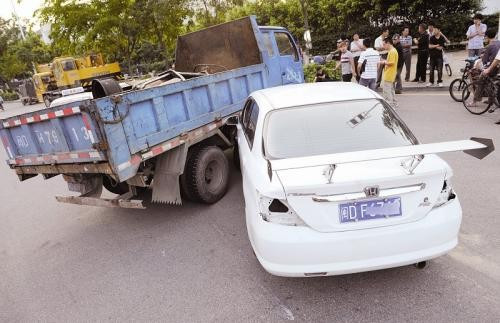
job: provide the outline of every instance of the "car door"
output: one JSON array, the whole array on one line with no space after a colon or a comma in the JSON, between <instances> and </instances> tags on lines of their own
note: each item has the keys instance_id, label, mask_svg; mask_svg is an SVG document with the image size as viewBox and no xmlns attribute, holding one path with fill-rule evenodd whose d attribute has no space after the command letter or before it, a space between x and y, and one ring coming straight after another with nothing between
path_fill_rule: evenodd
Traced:
<instances>
[{"instance_id":1,"label":"car door","mask_svg":"<svg viewBox=\"0 0 500 323\"><path fill-rule=\"evenodd\" d=\"M275 31L273 33L277 51L279 56L279 61L281 72L282 80L282 84L303 83L304 79L302 65L297 48L290 34L284 31Z\"/></svg>"}]
</instances>

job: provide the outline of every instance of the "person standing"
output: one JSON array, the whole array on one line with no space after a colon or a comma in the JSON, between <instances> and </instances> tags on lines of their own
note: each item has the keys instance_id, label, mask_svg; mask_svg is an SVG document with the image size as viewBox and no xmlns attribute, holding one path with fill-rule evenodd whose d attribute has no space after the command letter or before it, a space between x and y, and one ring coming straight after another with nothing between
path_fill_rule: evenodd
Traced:
<instances>
[{"instance_id":1,"label":"person standing","mask_svg":"<svg viewBox=\"0 0 500 323\"><path fill-rule=\"evenodd\" d=\"M382 82L383 95L386 100L391 106L395 107L397 103L396 104L394 84L396 77L397 73L398 51L394 48L392 38L388 37L383 40L384 47L388 53L386 60L380 61L380 65L383 69Z\"/></svg>"},{"instance_id":2,"label":"person standing","mask_svg":"<svg viewBox=\"0 0 500 323\"><path fill-rule=\"evenodd\" d=\"M434 35L430 37L429 44L430 67L429 82L427 86L434 86L434 70L437 69L438 78L437 83L438 87L442 87L443 54L443 50L445 46L446 41L440 32L440 28L438 26L434 26Z\"/></svg>"},{"instance_id":3,"label":"person standing","mask_svg":"<svg viewBox=\"0 0 500 323\"><path fill-rule=\"evenodd\" d=\"M488 67L491 66L494 61L496 56L500 53L500 41L495 40L496 30L488 29L485 34L485 39L488 44L482 55L482 62L484 67ZM483 73L489 68L485 68L485 69L478 79L475 82L476 86L476 90L474 93L473 101L467 103L467 106L476 106L477 102L481 100L483 91L488 73ZM495 68L493 74L495 74L496 70Z\"/></svg>"},{"instance_id":4,"label":"person standing","mask_svg":"<svg viewBox=\"0 0 500 323\"><path fill-rule=\"evenodd\" d=\"M493 61L500 48L500 41L495 39L497 33L496 29L488 29L485 34L485 40L488 45L487 46L484 51L482 56L482 60L483 66L489 66Z\"/></svg>"},{"instance_id":5,"label":"person standing","mask_svg":"<svg viewBox=\"0 0 500 323\"><path fill-rule=\"evenodd\" d=\"M469 57L480 56L481 51L484 47L483 43L484 41L484 36L487 29L487 26L480 21L484 18L481 14L478 13L474 15L473 20L474 24L468 27L466 34L468 41L468 53Z\"/></svg>"},{"instance_id":6,"label":"person standing","mask_svg":"<svg viewBox=\"0 0 500 323\"><path fill-rule=\"evenodd\" d=\"M360 79L359 84L374 90L376 89L376 84L378 64L380 60L380 56L378 52L371 47L371 39L366 37L363 41L363 46L367 49L362 52L359 59L357 68L360 75Z\"/></svg>"},{"instance_id":7,"label":"person standing","mask_svg":"<svg viewBox=\"0 0 500 323\"><path fill-rule=\"evenodd\" d=\"M389 36L389 29L387 28L383 28L380 36L375 39L374 48L378 51L381 58L382 59L386 59L387 57L387 52L384 48L384 45L383 40ZM376 86L379 87L381 82L381 78L383 69L382 67L379 67L377 75L377 81Z\"/></svg>"},{"instance_id":8,"label":"person standing","mask_svg":"<svg viewBox=\"0 0 500 323\"><path fill-rule=\"evenodd\" d=\"M429 22L427 32L429 34L429 38L430 37L435 34L434 33L435 24L433 22ZM447 45L448 44L450 43L450 42L448 38L441 32L441 37L443 37Z\"/></svg>"},{"instance_id":9,"label":"person standing","mask_svg":"<svg viewBox=\"0 0 500 323\"><path fill-rule=\"evenodd\" d=\"M336 69L341 68L342 81L345 82L351 82L352 78L355 73L354 65L354 61L352 53L347 49L347 43L343 42L340 47L341 54L340 63L341 64L337 65Z\"/></svg>"},{"instance_id":10,"label":"person standing","mask_svg":"<svg viewBox=\"0 0 500 323\"><path fill-rule=\"evenodd\" d=\"M412 82L418 82L425 83L426 79L426 73L427 63L429 52L429 36L426 31L426 25L423 23L421 23L418 28L419 35L418 38L415 38L414 41L418 46L417 60L416 73L415 78Z\"/></svg>"},{"instance_id":11,"label":"person standing","mask_svg":"<svg viewBox=\"0 0 500 323\"><path fill-rule=\"evenodd\" d=\"M405 81L409 81L410 79L411 61L412 54L411 50L412 44L412 38L409 34L409 27L404 26L402 33L400 37L400 43L403 49L403 58L402 56L403 63L406 69L405 77Z\"/></svg>"},{"instance_id":12,"label":"person standing","mask_svg":"<svg viewBox=\"0 0 500 323\"><path fill-rule=\"evenodd\" d=\"M350 45L350 50L353 55L354 62L354 66L356 67L358 64L359 58L361 54L365 49L363 45L363 40L359 38L359 34L354 34L353 36L353 40ZM355 68L356 76L356 81L358 81L359 83L360 76L357 72L357 69Z\"/></svg>"},{"instance_id":13,"label":"person standing","mask_svg":"<svg viewBox=\"0 0 500 323\"><path fill-rule=\"evenodd\" d=\"M4 101L2 96L0 96L0 110L5 111L4 107L3 106Z\"/></svg>"},{"instance_id":14,"label":"person standing","mask_svg":"<svg viewBox=\"0 0 500 323\"><path fill-rule=\"evenodd\" d=\"M395 93L397 94L401 94L402 92L402 83L401 74L404 62L404 57L403 48L401 44L400 43L400 37L398 34L394 34L392 39L393 41L393 45L396 50L398 53L397 67L397 71L395 83Z\"/></svg>"}]
</instances>

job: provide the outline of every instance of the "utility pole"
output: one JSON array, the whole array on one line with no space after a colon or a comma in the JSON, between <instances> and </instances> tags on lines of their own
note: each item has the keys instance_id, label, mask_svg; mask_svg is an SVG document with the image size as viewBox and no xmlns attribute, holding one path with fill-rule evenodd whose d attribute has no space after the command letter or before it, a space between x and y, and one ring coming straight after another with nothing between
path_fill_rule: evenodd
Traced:
<instances>
[{"instance_id":1,"label":"utility pole","mask_svg":"<svg viewBox=\"0 0 500 323\"><path fill-rule=\"evenodd\" d=\"M304 39L306 43L305 55L308 61L309 55L309 50L311 46L310 31L307 8L307 0L299 0L301 6L304 22L304 27L305 31L304 35Z\"/></svg>"},{"instance_id":2,"label":"utility pole","mask_svg":"<svg viewBox=\"0 0 500 323\"><path fill-rule=\"evenodd\" d=\"M16 11L14 0L10 0L12 8L12 11L15 23L18 25L21 35L22 39L25 40L25 34L23 28L19 22L19 18Z\"/></svg>"}]
</instances>

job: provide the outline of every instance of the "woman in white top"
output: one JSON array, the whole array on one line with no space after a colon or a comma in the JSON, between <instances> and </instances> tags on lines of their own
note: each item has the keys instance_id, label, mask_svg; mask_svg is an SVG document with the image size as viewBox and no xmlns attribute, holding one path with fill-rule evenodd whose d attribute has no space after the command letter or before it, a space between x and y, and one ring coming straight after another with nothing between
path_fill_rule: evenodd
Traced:
<instances>
[{"instance_id":1,"label":"woman in white top","mask_svg":"<svg viewBox=\"0 0 500 323\"><path fill-rule=\"evenodd\" d=\"M353 36L353 40L350 44L350 52L352 53L354 61L354 66L358 66L358 61L361 54L366 48L363 45L363 39L360 39L358 34L354 34ZM357 70L356 68L356 79L358 82L360 77Z\"/></svg>"}]
</instances>

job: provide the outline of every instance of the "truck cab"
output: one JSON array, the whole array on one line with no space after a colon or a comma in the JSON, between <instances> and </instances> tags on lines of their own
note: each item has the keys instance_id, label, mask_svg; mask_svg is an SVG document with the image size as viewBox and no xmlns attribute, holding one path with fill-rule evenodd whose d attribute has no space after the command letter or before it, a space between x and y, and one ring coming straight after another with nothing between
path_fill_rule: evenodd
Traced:
<instances>
[{"instance_id":1,"label":"truck cab","mask_svg":"<svg viewBox=\"0 0 500 323\"><path fill-rule=\"evenodd\" d=\"M80 85L80 78L77 67L76 60L72 57L63 57L54 59L52 66L52 71L53 71L57 86L62 89Z\"/></svg>"},{"instance_id":2,"label":"truck cab","mask_svg":"<svg viewBox=\"0 0 500 323\"><path fill-rule=\"evenodd\" d=\"M43 94L49 91L56 89L57 87L53 78L53 74L49 71L50 72L43 72L35 74L33 76L34 85L37 98L39 102L44 102L44 98Z\"/></svg>"},{"instance_id":3,"label":"truck cab","mask_svg":"<svg viewBox=\"0 0 500 323\"><path fill-rule=\"evenodd\" d=\"M262 27L259 27L262 36L261 38L263 47L267 50L263 54L267 54L266 65L269 70L272 84L281 85L296 83L302 83L304 76L302 72L302 63L299 50L288 30L282 27L266 26Z\"/></svg>"}]
</instances>

